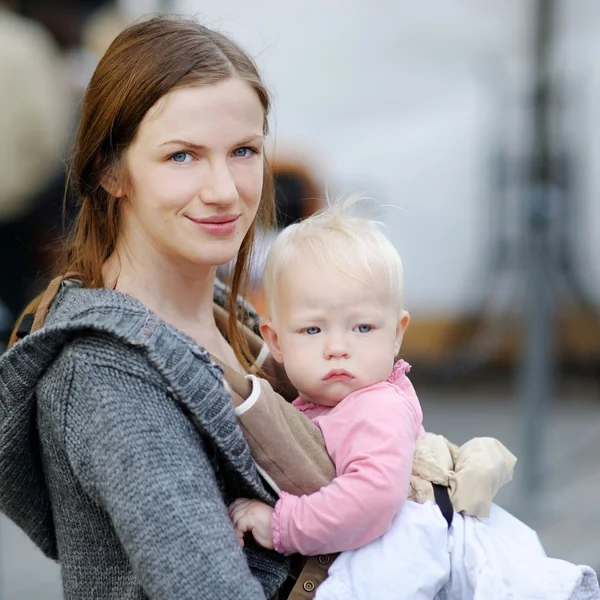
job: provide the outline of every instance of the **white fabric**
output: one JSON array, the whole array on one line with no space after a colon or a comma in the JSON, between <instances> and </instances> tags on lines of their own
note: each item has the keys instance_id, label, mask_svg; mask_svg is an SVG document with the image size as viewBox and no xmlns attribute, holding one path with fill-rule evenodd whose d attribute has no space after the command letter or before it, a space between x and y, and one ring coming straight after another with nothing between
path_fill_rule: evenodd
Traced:
<instances>
[{"instance_id":1,"label":"white fabric","mask_svg":"<svg viewBox=\"0 0 600 600\"><path fill-rule=\"evenodd\" d=\"M244 379L250 380L252 384L252 389L250 394L248 398L241 404L235 408L235 413L238 417L242 415L254 406L254 405L260 397L261 391L260 381L256 376L252 375L246 375Z\"/></svg>"},{"instance_id":2,"label":"white fabric","mask_svg":"<svg viewBox=\"0 0 600 600\"><path fill-rule=\"evenodd\" d=\"M261 368L266 360L270 355L270 351L266 343L264 343L253 365L254 368Z\"/></svg>"},{"instance_id":3,"label":"white fabric","mask_svg":"<svg viewBox=\"0 0 600 600\"><path fill-rule=\"evenodd\" d=\"M316 600L509 600L600 600L597 576L590 567L572 565L564 561L547 557L534 531L498 506L493 504L489 518L481 519L455 514L450 531L436 504L429 502L422 504L407 502L395 519L389 532L363 548L341 554L329 569L329 578L317 589Z\"/></svg>"},{"instance_id":4,"label":"white fabric","mask_svg":"<svg viewBox=\"0 0 600 600\"><path fill-rule=\"evenodd\" d=\"M281 494L281 490L276 483L266 471L259 465L255 462L256 469L263 478L268 485L278 496Z\"/></svg>"}]
</instances>

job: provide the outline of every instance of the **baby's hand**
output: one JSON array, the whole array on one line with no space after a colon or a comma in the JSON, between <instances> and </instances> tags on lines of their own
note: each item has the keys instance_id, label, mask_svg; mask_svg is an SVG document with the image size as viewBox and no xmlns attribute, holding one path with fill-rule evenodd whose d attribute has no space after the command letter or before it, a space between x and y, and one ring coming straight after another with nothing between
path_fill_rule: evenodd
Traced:
<instances>
[{"instance_id":1,"label":"baby's hand","mask_svg":"<svg viewBox=\"0 0 600 600\"><path fill-rule=\"evenodd\" d=\"M229 514L234 526L240 545L244 547L244 542L243 538L245 533L251 532L254 538L258 544L265 548L270 549L274 549L271 521L273 511L272 507L258 500L241 498L237 498L229 507Z\"/></svg>"}]
</instances>

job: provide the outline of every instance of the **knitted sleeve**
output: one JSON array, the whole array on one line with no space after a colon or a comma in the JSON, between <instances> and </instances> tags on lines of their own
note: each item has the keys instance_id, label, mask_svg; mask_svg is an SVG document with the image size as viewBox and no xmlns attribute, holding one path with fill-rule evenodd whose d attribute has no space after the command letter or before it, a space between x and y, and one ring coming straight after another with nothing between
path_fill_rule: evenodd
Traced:
<instances>
[{"instance_id":1,"label":"knitted sleeve","mask_svg":"<svg viewBox=\"0 0 600 600\"><path fill-rule=\"evenodd\" d=\"M84 489L101 508L107 512L136 576L150 599L181 600L204 598L264 600L263 588L251 572L237 541L200 434L160 384L135 366L140 363L134 348L123 348L122 356L111 356L112 361L85 362L85 355L78 360L72 359L70 400L65 420L65 439L72 466Z\"/></svg>"}]
</instances>

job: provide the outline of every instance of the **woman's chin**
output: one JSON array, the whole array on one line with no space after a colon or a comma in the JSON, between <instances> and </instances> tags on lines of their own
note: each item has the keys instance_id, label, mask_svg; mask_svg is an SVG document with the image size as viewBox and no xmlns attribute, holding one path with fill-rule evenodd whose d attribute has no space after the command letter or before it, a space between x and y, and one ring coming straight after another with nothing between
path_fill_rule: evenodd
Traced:
<instances>
[{"instance_id":1,"label":"woman's chin","mask_svg":"<svg viewBox=\"0 0 600 600\"><path fill-rule=\"evenodd\" d=\"M226 245L224 244L219 247L215 247L211 243L211 247L195 248L193 252L189 253L188 260L198 266L218 267L226 265L232 262L238 254L240 245L236 243Z\"/></svg>"}]
</instances>

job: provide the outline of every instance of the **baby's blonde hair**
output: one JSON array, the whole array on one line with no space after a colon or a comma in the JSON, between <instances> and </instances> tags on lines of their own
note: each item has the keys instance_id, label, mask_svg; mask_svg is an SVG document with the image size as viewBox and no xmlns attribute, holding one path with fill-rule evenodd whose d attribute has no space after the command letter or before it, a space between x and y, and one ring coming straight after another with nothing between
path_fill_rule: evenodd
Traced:
<instances>
[{"instance_id":1,"label":"baby's blonde hair","mask_svg":"<svg viewBox=\"0 0 600 600\"><path fill-rule=\"evenodd\" d=\"M382 224L375 219L355 214L355 210L366 198L353 196L330 204L325 208L297 223L290 225L278 235L269 251L264 270L263 281L268 317L276 322L276 308L278 296L278 282L281 272L297 257L311 259L325 272L333 269L368 285L383 272L387 276L392 300L397 306L399 316L404 309L403 268L401 259L394 246L382 231ZM365 273L372 281L364 280Z\"/></svg>"}]
</instances>

